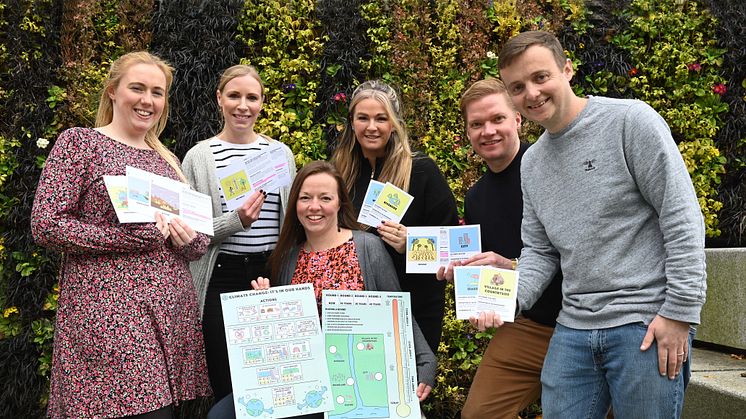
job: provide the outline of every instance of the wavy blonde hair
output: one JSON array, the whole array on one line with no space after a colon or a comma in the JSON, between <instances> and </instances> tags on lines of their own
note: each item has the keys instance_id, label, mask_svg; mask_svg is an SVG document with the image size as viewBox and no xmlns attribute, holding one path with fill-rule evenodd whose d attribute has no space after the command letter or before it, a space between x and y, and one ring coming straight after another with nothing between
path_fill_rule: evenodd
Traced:
<instances>
[{"instance_id":1,"label":"wavy blonde hair","mask_svg":"<svg viewBox=\"0 0 746 419\"><path fill-rule=\"evenodd\" d=\"M342 176L348 192L352 190L360 169L361 161L365 158L358 142L352 125L356 107L362 100L373 99L382 104L393 129L385 150L385 160L378 180L382 182L389 182L406 191L409 189L413 156L409 143L408 133L402 116L400 100L396 92L390 85L378 80L370 80L359 85L352 94L348 119L340 140L333 154L332 160Z\"/></svg>"},{"instance_id":2,"label":"wavy blonde hair","mask_svg":"<svg viewBox=\"0 0 746 419\"><path fill-rule=\"evenodd\" d=\"M174 170L182 181L186 182L178 160L174 154L164 146L159 137L165 128L167 123L169 112L168 92L173 82L173 68L162 59L146 51L138 51L124 54L112 63L100 95L100 99L94 127L101 127L110 124L113 119L113 102L109 94L117 89L122 78L132 65L143 64L155 65L162 71L166 79L166 87L164 108L158 121L148 131L145 136L145 143L158 153Z\"/></svg>"}]
</instances>

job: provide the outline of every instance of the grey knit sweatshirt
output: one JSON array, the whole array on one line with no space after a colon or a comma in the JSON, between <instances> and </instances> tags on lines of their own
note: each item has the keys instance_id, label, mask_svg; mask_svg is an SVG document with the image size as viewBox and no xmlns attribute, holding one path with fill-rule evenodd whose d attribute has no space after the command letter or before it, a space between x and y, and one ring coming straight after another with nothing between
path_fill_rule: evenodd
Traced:
<instances>
[{"instance_id":1,"label":"grey knit sweatshirt","mask_svg":"<svg viewBox=\"0 0 746 419\"><path fill-rule=\"evenodd\" d=\"M606 328L637 322L649 324L656 315L693 324L698 324L706 290L703 219L694 189L685 165L666 123L651 107L641 101L590 97L585 107L573 122L557 134L545 133L525 154L521 166L524 207L522 230L523 248L519 266L520 276L518 298L520 307L531 307L559 267L564 275L562 308L557 322L567 327L582 329Z\"/></svg>"}]
</instances>

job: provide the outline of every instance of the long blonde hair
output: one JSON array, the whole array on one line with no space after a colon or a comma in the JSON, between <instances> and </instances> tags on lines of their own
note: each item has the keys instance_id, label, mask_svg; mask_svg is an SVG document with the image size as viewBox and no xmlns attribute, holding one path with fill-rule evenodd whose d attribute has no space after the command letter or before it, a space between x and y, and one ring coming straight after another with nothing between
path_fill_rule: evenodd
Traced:
<instances>
[{"instance_id":1,"label":"long blonde hair","mask_svg":"<svg viewBox=\"0 0 746 419\"><path fill-rule=\"evenodd\" d=\"M351 98L349 116L340 140L334 152L332 160L342 176L348 192L352 190L360 170L361 162L365 157L355 135L353 125L353 119L356 106L364 99L374 99L383 105L393 129L385 150L385 160L378 180L382 182L389 182L408 192L410 181L413 156L409 143L408 133L402 116L401 103L395 90L387 84L378 80L371 80L360 84L353 93Z\"/></svg>"},{"instance_id":2,"label":"long blonde hair","mask_svg":"<svg viewBox=\"0 0 746 419\"><path fill-rule=\"evenodd\" d=\"M113 121L113 102L109 94L117 88L122 78L129 68L138 64L148 64L157 66L165 75L166 81L165 104L160 118L148 131L145 136L145 143L158 153L174 170L182 181L186 182L178 160L174 154L164 146L159 137L165 128L167 123L169 112L168 92L173 82L173 68L162 59L146 51L138 51L124 54L112 63L109 72L102 89L95 123L96 127L106 126Z\"/></svg>"}]
</instances>

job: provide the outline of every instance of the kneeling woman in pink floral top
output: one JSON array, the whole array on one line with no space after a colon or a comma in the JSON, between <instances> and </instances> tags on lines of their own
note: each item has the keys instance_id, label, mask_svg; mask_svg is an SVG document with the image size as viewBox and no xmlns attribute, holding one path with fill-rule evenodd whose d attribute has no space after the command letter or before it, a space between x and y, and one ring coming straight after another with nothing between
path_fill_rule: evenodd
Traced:
<instances>
[{"instance_id":1,"label":"kneeling woman in pink floral top","mask_svg":"<svg viewBox=\"0 0 746 419\"><path fill-rule=\"evenodd\" d=\"M317 301L320 306L322 290L345 290L400 291L394 266L381 240L373 234L357 230L352 207L342 179L334 166L326 162L317 161L308 164L299 171L290 190L287 211L277 246L270 258L273 286L308 283L314 284ZM413 327L418 378L417 394L421 402L427 397L433 386L437 367L435 358L418 326L414 322ZM208 418L221 418L232 417L232 394L213 407ZM264 289L270 287L270 279L260 277L251 283L254 289Z\"/></svg>"},{"instance_id":2,"label":"kneeling woman in pink floral top","mask_svg":"<svg viewBox=\"0 0 746 419\"><path fill-rule=\"evenodd\" d=\"M151 419L172 417L172 407L180 401L210 394L195 290L187 263L200 257L207 250L208 236L196 233L178 218L168 221L158 214L155 223L120 224L104 184L105 175L124 175L127 165L175 179L184 179L177 160L157 138L165 126L168 114L167 94L172 80L172 69L160 59L146 52L125 54L113 63L102 93L95 128L71 128L60 134L47 160L38 185L31 218L32 233L38 244L64 253L59 282L60 295L56 322L48 415L54 418L106 418L130 416Z\"/></svg>"}]
</instances>

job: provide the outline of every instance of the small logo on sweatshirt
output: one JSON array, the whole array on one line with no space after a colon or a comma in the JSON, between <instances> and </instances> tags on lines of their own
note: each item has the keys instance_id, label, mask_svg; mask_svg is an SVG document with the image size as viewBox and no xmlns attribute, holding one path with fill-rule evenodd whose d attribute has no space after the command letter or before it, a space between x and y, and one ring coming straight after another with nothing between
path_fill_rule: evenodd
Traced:
<instances>
[{"instance_id":1,"label":"small logo on sweatshirt","mask_svg":"<svg viewBox=\"0 0 746 419\"><path fill-rule=\"evenodd\" d=\"M583 166L584 166L584 170L587 172L596 170L596 166L593 164L597 161L595 159L592 159L584 161Z\"/></svg>"}]
</instances>

